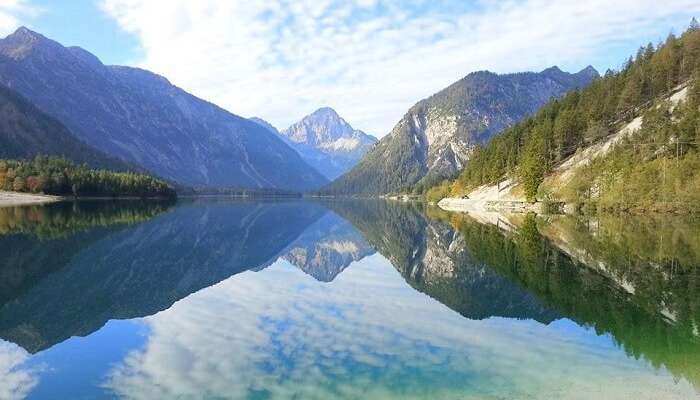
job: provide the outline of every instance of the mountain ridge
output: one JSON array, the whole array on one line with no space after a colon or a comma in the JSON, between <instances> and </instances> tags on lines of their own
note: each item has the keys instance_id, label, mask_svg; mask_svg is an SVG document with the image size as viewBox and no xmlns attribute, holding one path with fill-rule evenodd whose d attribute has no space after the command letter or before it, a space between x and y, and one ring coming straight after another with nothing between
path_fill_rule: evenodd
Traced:
<instances>
[{"instance_id":1,"label":"mountain ridge","mask_svg":"<svg viewBox=\"0 0 700 400\"><path fill-rule=\"evenodd\" d=\"M669 35L665 42L640 48L636 55L627 59L620 70L608 72L583 90L573 92L544 106L536 113L493 138L487 145L480 148L457 179L437 186L428 192L428 198L436 202L441 197L453 197L442 203L459 200L472 206L478 199L491 202L520 200L531 202L542 200L566 203L572 206L603 211L688 213L698 211L700 182L698 148L700 141L700 47L700 27L694 22L681 36Z\"/></svg>"},{"instance_id":2,"label":"mountain ridge","mask_svg":"<svg viewBox=\"0 0 700 400\"><path fill-rule=\"evenodd\" d=\"M67 47L23 27L0 41L0 82L18 92L42 110L62 122L77 138L109 155L140 166L153 173L189 186L291 189L299 191L314 189L328 181L310 166L291 148L276 136L258 125L184 91L157 74L137 68L105 65L89 52L77 47Z\"/></svg>"},{"instance_id":3,"label":"mountain ridge","mask_svg":"<svg viewBox=\"0 0 700 400\"><path fill-rule=\"evenodd\" d=\"M569 90L585 86L598 74L590 65L575 74L566 73L554 66L539 72L524 72L500 75L489 71L476 71L412 106L397 124L352 170L321 190L325 194L352 194L373 195L405 190L413 185L419 191L443 179L453 176L463 168L475 146L486 142L494 135L534 112L553 97L559 97Z\"/></svg>"}]
</instances>

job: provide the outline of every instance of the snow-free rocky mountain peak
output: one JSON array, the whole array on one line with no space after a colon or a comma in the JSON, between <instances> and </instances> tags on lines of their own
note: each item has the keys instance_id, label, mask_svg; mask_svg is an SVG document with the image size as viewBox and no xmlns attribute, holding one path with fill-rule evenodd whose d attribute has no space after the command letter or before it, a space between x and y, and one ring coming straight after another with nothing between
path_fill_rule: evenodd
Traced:
<instances>
[{"instance_id":1,"label":"snow-free rocky mountain peak","mask_svg":"<svg viewBox=\"0 0 700 400\"><path fill-rule=\"evenodd\" d=\"M308 163L329 179L334 179L352 168L372 147L378 141L374 137L354 128L338 115L336 111L329 107L322 107L280 133L285 141L298 151L302 158ZM258 119L252 119L269 129L272 126Z\"/></svg>"},{"instance_id":2,"label":"snow-free rocky mountain peak","mask_svg":"<svg viewBox=\"0 0 700 400\"><path fill-rule=\"evenodd\" d=\"M407 189L412 186L429 186L445 178L453 176L463 168L475 146L486 142L494 135L536 111L552 98L561 96L568 91L588 85L599 74L592 67L588 67L575 74L563 72L557 67L552 67L538 73L529 72L501 75L486 71L474 72L431 97L420 101L409 110L388 135L383 138L353 169L325 188L323 192L337 194L380 194Z\"/></svg>"},{"instance_id":3,"label":"snow-free rocky mountain peak","mask_svg":"<svg viewBox=\"0 0 700 400\"><path fill-rule=\"evenodd\" d=\"M353 151L359 144L347 139L352 138L353 134L362 132L355 130L331 108L327 107L323 107L312 113L282 132L291 142L297 143L301 143L323 149L340 150Z\"/></svg>"},{"instance_id":4,"label":"snow-free rocky mountain peak","mask_svg":"<svg viewBox=\"0 0 700 400\"><path fill-rule=\"evenodd\" d=\"M19 93L43 111L60 121L81 141L111 156L142 167L155 174L186 185L211 187L274 188L293 190L313 190L328 181L310 166L288 145L275 134L248 119L242 118L194 96L173 85L166 79L151 72L136 68L104 65L93 54L76 47L66 47L26 28L21 28L0 41L0 82Z\"/></svg>"}]
</instances>

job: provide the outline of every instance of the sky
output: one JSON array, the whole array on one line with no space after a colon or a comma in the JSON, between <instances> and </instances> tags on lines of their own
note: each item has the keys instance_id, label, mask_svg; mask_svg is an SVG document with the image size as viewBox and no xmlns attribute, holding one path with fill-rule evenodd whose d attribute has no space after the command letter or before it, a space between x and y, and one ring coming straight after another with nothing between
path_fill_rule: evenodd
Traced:
<instances>
[{"instance_id":1,"label":"sky","mask_svg":"<svg viewBox=\"0 0 700 400\"><path fill-rule=\"evenodd\" d=\"M590 64L601 72L619 67L640 45L663 40L670 32L682 33L694 15L700 17L700 0L558 0L508 0L504 1L468 0L281 0L277 1L229 0L0 0L0 35L6 35L22 24L66 45L78 45L98 56L104 63L138 66L163 75L176 85L241 116L258 116L283 129L320 107L331 106L352 125L378 137L384 136L412 105L474 71L486 69L500 73L541 70L553 65L574 73Z\"/></svg>"}]
</instances>

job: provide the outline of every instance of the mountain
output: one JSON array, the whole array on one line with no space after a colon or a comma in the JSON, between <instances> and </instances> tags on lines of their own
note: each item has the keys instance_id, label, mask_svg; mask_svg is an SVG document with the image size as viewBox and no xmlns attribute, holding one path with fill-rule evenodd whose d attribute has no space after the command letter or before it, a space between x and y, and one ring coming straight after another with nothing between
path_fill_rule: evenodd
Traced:
<instances>
[{"instance_id":1,"label":"mountain","mask_svg":"<svg viewBox=\"0 0 700 400\"><path fill-rule=\"evenodd\" d=\"M588 67L575 74L565 73L555 66L538 73L530 72L500 75L486 71L474 72L434 95L419 102L411 108L387 136L350 171L325 188L323 192L335 194L381 194L408 188L416 184L419 190L445 178L453 176L460 171L468 160L475 146L487 142L492 136L536 111L553 97L558 97L573 89L583 87L599 76L595 69Z\"/></svg>"},{"instance_id":2,"label":"mountain","mask_svg":"<svg viewBox=\"0 0 700 400\"><path fill-rule=\"evenodd\" d=\"M505 198L531 202L544 199L606 210L646 212L700 212L700 51L700 28L694 25L679 37L670 34L666 42L656 47L651 44L641 50L618 71L611 71L581 91L570 93L557 101L552 101L535 114L495 137L475 154L456 182L439 186L427 193L436 202L439 197L462 196L476 189L492 202ZM502 189L507 179L509 191Z\"/></svg>"},{"instance_id":3,"label":"mountain","mask_svg":"<svg viewBox=\"0 0 700 400\"><path fill-rule=\"evenodd\" d=\"M276 128L271 124L265 120L261 118L256 117L252 117L248 120L252 121L265 128L269 131L276 134L279 134L279 130Z\"/></svg>"},{"instance_id":4,"label":"mountain","mask_svg":"<svg viewBox=\"0 0 700 400\"><path fill-rule=\"evenodd\" d=\"M374 137L352 127L331 108L325 107L317 110L291 126L287 129L279 133L287 143L295 149L305 161L330 180L334 179L348 171L372 148L377 141ZM270 129L275 129L265 121L255 120Z\"/></svg>"},{"instance_id":5,"label":"mountain","mask_svg":"<svg viewBox=\"0 0 700 400\"><path fill-rule=\"evenodd\" d=\"M17 93L0 84L0 159L29 159L39 155L61 156L80 164L84 163L96 168L104 168L120 170L126 170L130 168L126 163L111 157L100 151L82 142L72 135L70 131L56 119L44 113Z\"/></svg>"},{"instance_id":6,"label":"mountain","mask_svg":"<svg viewBox=\"0 0 700 400\"><path fill-rule=\"evenodd\" d=\"M78 47L66 47L26 28L22 28L0 41L0 82L15 90L41 109L61 121L78 139L110 155L140 166L156 174L185 185L214 187L273 188L293 190L309 190L324 184L327 180L302 160L297 153L276 136L258 125L198 98L173 85L165 78L141 69L118 66L105 66L92 54Z\"/></svg>"}]
</instances>

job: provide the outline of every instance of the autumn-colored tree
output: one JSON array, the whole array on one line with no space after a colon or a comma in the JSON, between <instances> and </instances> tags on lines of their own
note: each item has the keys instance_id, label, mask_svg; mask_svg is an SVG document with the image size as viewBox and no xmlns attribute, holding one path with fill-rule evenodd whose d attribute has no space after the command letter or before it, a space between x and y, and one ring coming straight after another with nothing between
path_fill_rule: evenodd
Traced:
<instances>
[{"instance_id":1,"label":"autumn-colored tree","mask_svg":"<svg viewBox=\"0 0 700 400\"><path fill-rule=\"evenodd\" d=\"M62 158L41 156L29 161L4 160L2 163L8 171L2 173L4 183L0 187L7 190L28 191L36 193L43 192L48 194L63 195L73 194L79 196L127 196L150 197L175 197L175 191L168 183L143 174L131 173L120 173L103 170L93 170L84 165L77 166Z\"/></svg>"},{"instance_id":2,"label":"autumn-colored tree","mask_svg":"<svg viewBox=\"0 0 700 400\"><path fill-rule=\"evenodd\" d=\"M35 176L30 176L26 178L26 185L28 190L33 193L37 193L42 192L43 188L39 179L39 177Z\"/></svg>"}]
</instances>

